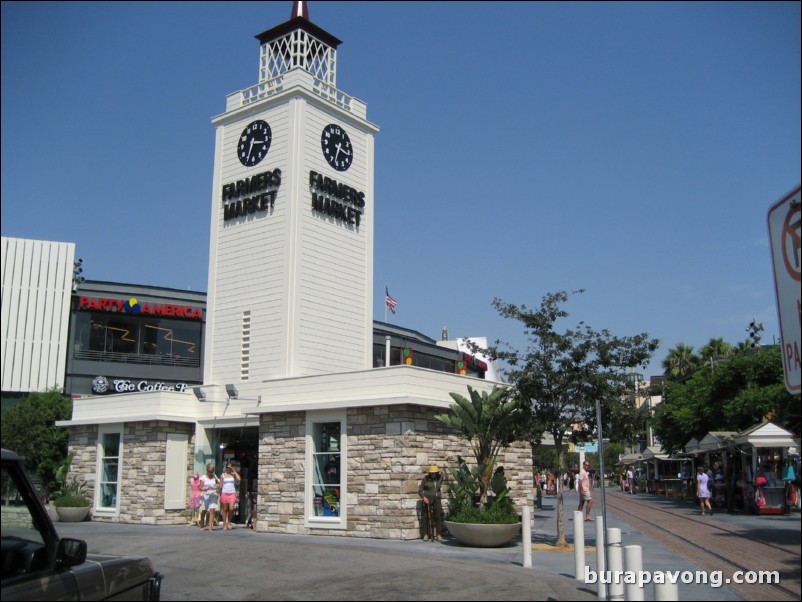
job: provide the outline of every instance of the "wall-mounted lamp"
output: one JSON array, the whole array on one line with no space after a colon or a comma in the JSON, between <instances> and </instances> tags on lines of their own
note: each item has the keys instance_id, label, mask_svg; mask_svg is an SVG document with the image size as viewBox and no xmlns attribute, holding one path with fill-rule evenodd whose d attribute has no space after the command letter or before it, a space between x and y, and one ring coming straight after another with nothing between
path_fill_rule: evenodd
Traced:
<instances>
[{"instance_id":1,"label":"wall-mounted lamp","mask_svg":"<svg viewBox=\"0 0 802 602\"><path fill-rule=\"evenodd\" d=\"M205 401L207 397L206 394L200 386L197 386L192 388L193 392L198 400L202 402Z\"/></svg>"},{"instance_id":2,"label":"wall-mounted lamp","mask_svg":"<svg viewBox=\"0 0 802 602\"><path fill-rule=\"evenodd\" d=\"M261 395L254 397L239 398L239 393L235 385L231 384L226 384L225 386L226 390L229 400L234 399L257 401L259 405L261 402Z\"/></svg>"}]
</instances>

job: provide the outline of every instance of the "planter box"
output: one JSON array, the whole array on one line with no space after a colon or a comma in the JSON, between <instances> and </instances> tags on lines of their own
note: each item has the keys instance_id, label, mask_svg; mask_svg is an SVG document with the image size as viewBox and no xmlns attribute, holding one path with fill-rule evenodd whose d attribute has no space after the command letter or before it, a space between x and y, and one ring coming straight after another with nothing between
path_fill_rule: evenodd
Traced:
<instances>
[{"instance_id":1,"label":"planter box","mask_svg":"<svg viewBox=\"0 0 802 602\"><path fill-rule=\"evenodd\" d=\"M80 522L86 519L91 507L87 506L85 507L56 507L57 514L61 522Z\"/></svg>"},{"instance_id":2,"label":"planter box","mask_svg":"<svg viewBox=\"0 0 802 602\"><path fill-rule=\"evenodd\" d=\"M504 545L514 538L521 531L521 523L511 524L483 524L457 523L449 521L443 521L450 532L461 544L474 547L498 547Z\"/></svg>"}]
</instances>

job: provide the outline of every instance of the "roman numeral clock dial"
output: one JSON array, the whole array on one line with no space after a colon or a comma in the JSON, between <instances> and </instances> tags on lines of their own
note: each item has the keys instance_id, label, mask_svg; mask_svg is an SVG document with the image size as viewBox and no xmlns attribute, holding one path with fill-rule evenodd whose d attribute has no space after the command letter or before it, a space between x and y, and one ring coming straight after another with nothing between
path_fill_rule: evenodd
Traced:
<instances>
[{"instance_id":1,"label":"roman numeral clock dial","mask_svg":"<svg viewBox=\"0 0 802 602\"><path fill-rule=\"evenodd\" d=\"M247 167L254 166L261 162L267 155L272 139L272 134L271 129L268 123L262 120L258 120L251 123L242 131L237 148L237 153L240 163Z\"/></svg>"},{"instance_id":2,"label":"roman numeral clock dial","mask_svg":"<svg viewBox=\"0 0 802 602\"><path fill-rule=\"evenodd\" d=\"M335 124L330 124L325 127L321 136L321 144L323 155L331 167L338 171L346 171L351 165L353 157L353 150L350 139L343 128Z\"/></svg>"}]
</instances>

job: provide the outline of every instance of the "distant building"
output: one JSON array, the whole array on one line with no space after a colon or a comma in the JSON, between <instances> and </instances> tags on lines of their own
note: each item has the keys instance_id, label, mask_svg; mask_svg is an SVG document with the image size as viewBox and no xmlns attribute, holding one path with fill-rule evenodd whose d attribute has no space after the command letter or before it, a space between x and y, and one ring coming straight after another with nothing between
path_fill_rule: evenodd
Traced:
<instances>
[{"instance_id":1,"label":"distant building","mask_svg":"<svg viewBox=\"0 0 802 602\"><path fill-rule=\"evenodd\" d=\"M66 351L68 342L69 305L71 296L75 263L75 247L73 243L43 241L2 237L0 248L2 271L2 404L15 403L32 392L64 388Z\"/></svg>"}]
</instances>

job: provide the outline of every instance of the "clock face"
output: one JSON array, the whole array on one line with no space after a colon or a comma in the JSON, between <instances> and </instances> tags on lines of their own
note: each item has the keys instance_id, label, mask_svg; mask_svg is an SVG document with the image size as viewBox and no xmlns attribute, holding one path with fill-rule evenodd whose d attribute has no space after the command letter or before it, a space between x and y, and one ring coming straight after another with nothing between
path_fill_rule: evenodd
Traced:
<instances>
[{"instance_id":1,"label":"clock face","mask_svg":"<svg viewBox=\"0 0 802 602\"><path fill-rule=\"evenodd\" d=\"M353 150L350 139L343 128L335 124L330 124L325 127L322 133L321 140L322 151L324 156L331 167L338 171L346 171L351 165L353 157Z\"/></svg>"},{"instance_id":2,"label":"clock face","mask_svg":"<svg viewBox=\"0 0 802 602\"><path fill-rule=\"evenodd\" d=\"M245 166L254 166L261 162L267 155L272 139L272 134L271 129L268 123L262 120L258 120L251 123L242 131L237 148L237 154L240 162Z\"/></svg>"}]
</instances>

